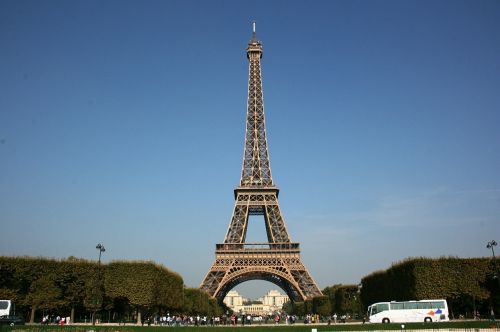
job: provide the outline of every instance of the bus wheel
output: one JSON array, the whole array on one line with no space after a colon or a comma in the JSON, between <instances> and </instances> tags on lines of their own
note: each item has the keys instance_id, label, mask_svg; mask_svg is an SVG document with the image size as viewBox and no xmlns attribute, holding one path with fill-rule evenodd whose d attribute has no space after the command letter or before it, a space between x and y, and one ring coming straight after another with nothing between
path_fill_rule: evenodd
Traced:
<instances>
[{"instance_id":1,"label":"bus wheel","mask_svg":"<svg viewBox=\"0 0 500 332\"><path fill-rule=\"evenodd\" d=\"M433 321L432 320L430 317L426 317L424 320L425 323L429 323Z\"/></svg>"},{"instance_id":2,"label":"bus wheel","mask_svg":"<svg viewBox=\"0 0 500 332\"><path fill-rule=\"evenodd\" d=\"M388 323L391 321L387 318L383 318L385 319L382 319L382 323Z\"/></svg>"}]
</instances>

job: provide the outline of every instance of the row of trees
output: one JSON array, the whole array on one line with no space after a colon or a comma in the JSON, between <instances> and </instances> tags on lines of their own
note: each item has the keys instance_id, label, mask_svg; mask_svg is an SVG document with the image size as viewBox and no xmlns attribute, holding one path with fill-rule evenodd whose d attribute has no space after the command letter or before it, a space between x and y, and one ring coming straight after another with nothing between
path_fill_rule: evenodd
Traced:
<instances>
[{"instance_id":1,"label":"row of trees","mask_svg":"<svg viewBox=\"0 0 500 332\"><path fill-rule=\"evenodd\" d=\"M71 320L88 315L92 320L96 314L103 312L108 321L120 321L132 317L141 323L143 315L168 314L181 314L221 315L227 310L201 290L185 288L182 277L160 265L150 262L117 261L102 265L96 262L73 258L64 260L24 257L0 257L0 299L13 299L17 306L17 313L23 315L32 322L49 313L65 316L71 316ZM500 306L500 285L494 260L483 258L442 258L438 259L414 258L395 264L385 271L377 271L363 278L360 285L333 285L323 289L324 296L314 298L304 302L285 304L284 311L301 316L312 312L324 316L349 314L353 317L362 317L368 305L379 301L432 299L443 298L447 299L452 317L461 315L469 316L478 311L485 315L492 308L496 311Z\"/></svg>"},{"instance_id":2,"label":"row of trees","mask_svg":"<svg viewBox=\"0 0 500 332\"><path fill-rule=\"evenodd\" d=\"M365 307L370 304L375 302L395 300L446 299L450 309L450 315L457 317L461 315L471 317L473 313L477 311L483 314L489 314L490 310L500 308L500 286L495 261L487 258L441 258L437 259L423 258L413 258L395 264L385 271L377 271L361 279L361 298Z\"/></svg>"},{"instance_id":3,"label":"row of trees","mask_svg":"<svg viewBox=\"0 0 500 332\"><path fill-rule=\"evenodd\" d=\"M361 300L360 294L360 290L358 285L343 285L339 284L324 288L322 293L327 296L331 305L331 314L335 313L339 315L349 315L354 318L360 318L364 316L365 309Z\"/></svg>"},{"instance_id":4,"label":"row of trees","mask_svg":"<svg viewBox=\"0 0 500 332\"><path fill-rule=\"evenodd\" d=\"M363 316L364 309L360 299L358 286L354 285L346 285L336 284L338 285L329 286L322 290L323 296L315 297L304 302L299 302L295 303L289 302L285 303L284 310L288 313L303 316L310 313L318 314L323 317L329 317L336 313L339 317L343 315L349 315L354 318L359 318Z\"/></svg>"},{"instance_id":5,"label":"row of trees","mask_svg":"<svg viewBox=\"0 0 500 332\"><path fill-rule=\"evenodd\" d=\"M487 258L441 258L437 259L425 258L413 258L395 264L386 270L375 272L363 278L360 285L333 285L322 290L324 297L315 298L302 303L287 303L284 309L288 312L299 315L314 313L323 316L329 316L335 313L339 316L344 315L349 315L354 318L364 317L368 305L378 302L397 300L446 299L448 303L451 317L471 317L478 312L484 316L489 316L491 308L497 313L500 306L500 283L496 262Z\"/></svg>"},{"instance_id":6,"label":"row of trees","mask_svg":"<svg viewBox=\"0 0 500 332\"><path fill-rule=\"evenodd\" d=\"M160 265L150 262L125 262L119 261L101 265L96 262L73 258L64 260L24 257L0 257L0 299L13 299L16 304L17 315L22 315L31 322L39 321L42 315L51 314L71 317L72 322L77 317L89 316L89 319L94 319L98 313L104 312L104 319L118 321L133 317L140 323L143 315L150 316L156 314L179 313L188 314L221 315L225 310L204 292L198 289L185 288L181 276Z\"/></svg>"},{"instance_id":7,"label":"row of trees","mask_svg":"<svg viewBox=\"0 0 500 332\"><path fill-rule=\"evenodd\" d=\"M329 300L327 296L319 296L307 300L303 302L288 302L284 304L283 309L286 313L295 315L300 316L304 316L312 313L317 314L321 316L329 316L331 311L331 306Z\"/></svg>"}]
</instances>

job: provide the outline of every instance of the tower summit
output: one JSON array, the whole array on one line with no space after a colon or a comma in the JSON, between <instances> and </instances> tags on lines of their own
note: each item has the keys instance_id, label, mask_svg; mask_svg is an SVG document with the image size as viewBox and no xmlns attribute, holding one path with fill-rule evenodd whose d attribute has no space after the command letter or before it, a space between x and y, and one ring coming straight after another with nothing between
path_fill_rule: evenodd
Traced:
<instances>
[{"instance_id":1,"label":"tower summit","mask_svg":"<svg viewBox=\"0 0 500 332\"><path fill-rule=\"evenodd\" d=\"M257 40L254 21L252 38L248 44L246 51L249 64L249 72L246 125L242 172L239 186L234 191L236 201L231 220L223 244L216 244L215 260L200 287L210 295L222 302L227 292L239 284L249 280L267 280L282 288L293 301L303 301L322 294L300 259L299 243L291 242L278 202L278 190L272 179L266 135L261 73L261 62L263 51L262 43ZM263 216L268 243L245 243L250 214Z\"/></svg>"}]
</instances>

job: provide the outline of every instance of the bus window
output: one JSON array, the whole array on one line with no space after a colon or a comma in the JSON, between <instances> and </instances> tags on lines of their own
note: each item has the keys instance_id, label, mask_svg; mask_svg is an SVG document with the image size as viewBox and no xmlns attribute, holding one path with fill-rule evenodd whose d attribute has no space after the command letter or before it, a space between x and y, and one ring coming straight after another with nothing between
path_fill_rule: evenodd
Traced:
<instances>
[{"instance_id":1,"label":"bus window","mask_svg":"<svg viewBox=\"0 0 500 332\"><path fill-rule=\"evenodd\" d=\"M445 305L443 301L435 301L437 302L432 302L432 308L443 309L445 308Z\"/></svg>"},{"instance_id":2,"label":"bus window","mask_svg":"<svg viewBox=\"0 0 500 332\"><path fill-rule=\"evenodd\" d=\"M404 304L404 308L407 309L417 309L417 303L415 302L405 302Z\"/></svg>"},{"instance_id":3,"label":"bus window","mask_svg":"<svg viewBox=\"0 0 500 332\"><path fill-rule=\"evenodd\" d=\"M399 302L400 303L396 302L394 303L390 303L390 309L393 310L403 310L404 308L404 304Z\"/></svg>"},{"instance_id":4,"label":"bus window","mask_svg":"<svg viewBox=\"0 0 500 332\"><path fill-rule=\"evenodd\" d=\"M377 304L376 307L377 313L378 313L389 310L389 304L387 303L379 303L381 304Z\"/></svg>"},{"instance_id":5,"label":"bus window","mask_svg":"<svg viewBox=\"0 0 500 332\"><path fill-rule=\"evenodd\" d=\"M417 305L417 309L432 309L431 306L431 302L418 302Z\"/></svg>"}]
</instances>

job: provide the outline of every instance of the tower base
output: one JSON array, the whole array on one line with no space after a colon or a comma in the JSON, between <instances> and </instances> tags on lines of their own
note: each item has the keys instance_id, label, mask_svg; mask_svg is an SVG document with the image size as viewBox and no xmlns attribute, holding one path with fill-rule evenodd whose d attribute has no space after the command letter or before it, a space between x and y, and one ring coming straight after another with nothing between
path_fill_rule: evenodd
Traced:
<instances>
[{"instance_id":1,"label":"tower base","mask_svg":"<svg viewBox=\"0 0 500 332\"><path fill-rule=\"evenodd\" d=\"M216 245L216 258L200 287L210 295L222 302L228 291L243 282L251 280L266 280L275 284L284 290L292 301L298 302L322 295L300 258L299 243L259 243L253 244L225 243Z\"/></svg>"}]
</instances>

